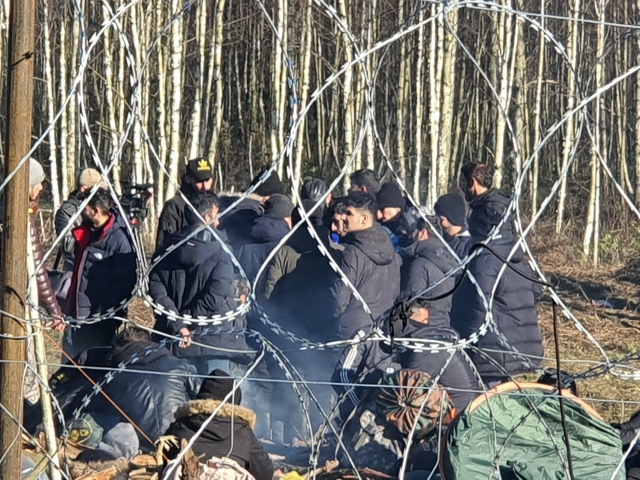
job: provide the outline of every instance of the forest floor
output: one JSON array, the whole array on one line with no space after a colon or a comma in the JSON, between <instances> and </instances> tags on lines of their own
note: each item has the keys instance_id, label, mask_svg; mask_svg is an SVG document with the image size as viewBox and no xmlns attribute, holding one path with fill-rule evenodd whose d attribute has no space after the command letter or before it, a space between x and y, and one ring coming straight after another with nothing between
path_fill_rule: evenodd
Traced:
<instances>
[{"instance_id":1,"label":"forest floor","mask_svg":"<svg viewBox=\"0 0 640 480\"><path fill-rule=\"evenodd\" d=\"M565 241L555 240L553 235L540 234L531 239L532 251L548 279L575 317L593 336L612 361L640 351L640 256L630 261L604 261L596 268L584 266L574 248ZM578 381L579 396L588 399L607 421L620 421L629 417L640 405L640 381L624 380L610 374L603 374L597 377ZM561 369L573 373L581 373L605 360L603 355L582 331L558 308L557 315L561 362ZM545 293L538 307L545 347L546 367L555 369L555 344L553 334L553 313L550 295ZM133 322L152 327L154 320L152 310L137 298L130 307L129 317ZM61 352L48 341L51 364L58 364ZM594 305L592 301L606 301L608 306L602 307ZM640 360L626 363L640 368ZM55 338L59 341L60 335L56 333ZM639 402L636 406L627 402Z\"/></svg>"}]
</instances>

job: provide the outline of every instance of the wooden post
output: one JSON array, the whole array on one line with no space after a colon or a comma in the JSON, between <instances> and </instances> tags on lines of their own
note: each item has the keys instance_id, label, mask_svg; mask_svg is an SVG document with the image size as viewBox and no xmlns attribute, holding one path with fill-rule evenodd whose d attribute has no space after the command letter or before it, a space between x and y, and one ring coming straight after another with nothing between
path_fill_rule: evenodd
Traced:
<instances>
[{"instance_id":1,"label":"wooden post","mask_svg":"<svg viewBox=\"0 0 640 480\"><path fill-rule=\"evenodd\" d=\"M7 175L17 168L20 161L29 151L31 144L33 93L35 0L10 0L9 28L6 130L5 171ZM0 318L1 333L0 347L0 402L11 415L0 412L0 451L5 457L0 466L0 479L5 480L21 480L21 436L18 422L22 421L22 378L25 365L25 340L10 339L24 335L23 323L3 314ZM3 310L10 315L25 319L27 276L26 254L28 217L29 164L25 163L13 178L3 193L4 199L4 214L2 259L3 287Z\"/></svg>"}]
</instances>

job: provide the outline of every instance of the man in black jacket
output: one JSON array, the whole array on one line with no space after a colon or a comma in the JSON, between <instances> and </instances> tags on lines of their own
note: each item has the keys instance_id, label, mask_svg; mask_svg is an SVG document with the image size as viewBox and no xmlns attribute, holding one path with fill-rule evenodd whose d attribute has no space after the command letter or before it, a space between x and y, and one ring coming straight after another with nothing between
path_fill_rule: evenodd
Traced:
<instances>
[{"instance_id":1,"label":"man in black jacket","mask_svg":"<svg viewBox=\"0 0 640 480\"><path fill-rule=\"evenodd\" d=\"M358 192L364 192L375 198L381 188L377 174L373 170L367 169L362 169L356 171L350 175L351 187L350 185L349 193Z\"/></svg>"},{"instance_id":2,"label":"man in black jacket","mask_svg":"<svg viewBox=\"0 0 640 480\"><path fill-rule=\"evenodd\" d=\"M473 334L481 334L483 325L489 324L492 328L480 336L470 355L486 383L500 383L510 375L530 372L538 367L543 353L542 336L537 317L536 304L541 292L540 286L523 277L506 266L503 261L511 255L509 262L512 267L528 277L534 277L520 246L511 254L516 244L511 222L503 224L498 236L488 244L501 258L484 249L470 262L467 274L454 297L451 313L451 326L459 332L463 339ZM473 238L483 241L501 220L502 214L487 203L471 217L469 228ZM514 349L530 360L526 362L512 353ZM483 296L491 310L492 319L487 318L487 310ZM477 287L470 279L470 275L474 277Z\"/></svg>"},{"instance_id":3,"label":"man in black jacket","mask_svg":"<svg viewBox=\"0 0 640 480\"><path fill-rule=\"evenodd\" d=\"M111 355L110 368L116 368L123 363L131 363L135 356L136 361L127 366L125 370L114 375L113 379L104 386L104 392L129 418L124 417L105 396L99 395L89 404L86 413L91 413L95 420L106 430L121 422L129 422L138 427L137 431L142 447L147 451L151 450L155 441L164 433L171 423L174 413L178 407L197 395L200 383L197 378L195 368L186 361L174 357L167 349L152 342L148 332L134 327L129 327L122 331L114 340Z\"/></svg>"},{"instance_id":4,"label":"man in black jacket","mask_svg":"<svg viewBox=\"0 0 640 480\"><path fill-rule=\"evenodd\" d=\"M445 279L447 273L455 269L459 264L439 238L434 235L428 223L419 216L414 225L410 226L410 234L414 242L404 249L403 266L401 271L402 281L401 289L404 296L411 296L420 295L430 299L451 291L455 284L455 277L451 276ZM431 307L430 324L437 326L449 326L452 296L448 296L432 303ZM439 228L439 223L437 217L430 217L430 221L434 228ZM426 289L438 282L442 283L425 293Z\"/></svg>"},{"instance_id":5,"label":"man in black jacket","mask_svg":"<svg viewBox=\"0 0 640 480\"><path fill-rule=\"evenodd\" d=\"M211 318L234 310L237 306L234 283L235 277L231 258L210 230L204 229L192 236L203 224L192 210L187 211L188 227L167 237L169 241L155 256L163 256L169 246L176 245L188 237L186 242L173 250L152 269L149 282L149 295L167 311L184 316ZM200 374L207 374L216 360L227 361L220 364L228 367L229 358L244 359L249 350L242 330L247 326L244 318L240 317L224 325L225 332L215 334L216 328L189 324L178 318L169 320L170 314L159 314L155 328L161 332L184 338L175 351L176 356L190 359ZM217 199L212 193L203 193L191 199L196 210L213 229L219 224L216 218L218 212ZM228 350L241 350L246 353L231 354ZM218 232L220 239L225 242L224 232Z\"/></svg>"},{"instance_id":6,"label":"man in black jacket","mask_svg":"<svg viewBox=\"0 0 640 480\"><path fill-rule=\"evenodd\" d=\"M55 215L54 223L56 235L60 236L68 226L72 218L78 211L83 200L85 194L92 189L95 185L99 185L99 188L107 189L106 183L104 183L100 174L96 169L88 168L81 171L78 178L77 189L71 193L69 198L62 203ZM60 251L65 264L65 270L72 271L75 261L75 240L72 233L72 229L69 229L63 238L60 244ZM75 220L73 224L74 228L80 226L83 217L80 214Z\"/></svg>"},{"instance_id":7,"label":"man in black jacket","mask_svg":"<svg viewBox=\"0 0 640 480\"><path fill-rule=\"evenodd\" d=\"M345 248L338 266L369 307L371 314L366 314L361 302L353 293L350 287L337 275L330 288L333 300L333 318L337 320L336 336L340 339L350 338L360 329L369 330L378 319L393 306L394 302L400 291L400 273L401 261L392 244L389 236L375 220L377 215L377 206L374 199L366 192L353 192L346 199L347 208L344 222L347 233L342 242Z\"/></svg>"},{"instance_id":8,"label":"man in black jacket","mask_svg":"<svg viewBox=\"0 0 640 480\"><path fill-rule=\"evenodd\" d=\"M180 190L185 197L189 198L200 192L212 192L214 187L213 171L212 166L206 158L197 158L188 161L186 171L182 177ZM187 224L185 213L188 208L187 204L183 196L179 193L165 203L159 219L156 243L156 251L162 247L166 237L183 229Z\"/></svg>"},{"instance_id":9,"label":"man in black jacket","mask_svg":"<svg viewBox=\"0 0 640 480\"><path fill-rule=\"evenodd\" d=\"M224 458L230 459L246 470L257 480L271 480L274 473L274 467L268 455L258 441L253 431L257 421L257 415L250 409L240 406L242 395L239 388L234 389L234 379L222 370L213 370L203 382L196 399L181 406L175 413L175 420L166 431L166 435L172 435L181 440L191 440L215 411L215 415L195 441L192 448L196 456L201 457L201 462L206 464L209 460L218 461ZM174 459L179 455L179 449L175 448L167 453L168 459ZM227 403L222 403L228 395Z\"/></svg>"},{"instance_id":10,"label":"man in black jacket","mask_svg":"<svg viewBox=\"0 0 640 480\"><path fill-rule=\"evenodd\" d=\"M237 257L249 280L253 282L263 264L271 252L291 229L292 221L291 217L294 206L287 196L279 194L272 194L265 204L265 212L263 216L256 219L251 227L251 242L236 249Z\"/></svg>"},{"instance_id":11,"label":"man in black jacket","mask_svg":"<svg viewBox=\"0 0 640 480\"><path fill-rule=\"evenodd\" d=\"M397 237L401 235L401 220L402 214L406 206L406 200L397 184L389 182L382 185L376 197L376 202L378 206L378 212L377 217L381 224L389 229L393 235Z\"/></svg>"},{"instance_id":12,"label":"man in black jacket","mask_svg":"<svg viewBox=\"0 0 640 480\"><path fill-rule=\"evenodd\" d=\"M468 221L471 238L470 246L485 239L487 235L475 235L472 226L496 226L507 211L511 200L499 190L492 188L492 170L485 164L480 164L472 162L464 166L461 173L461 185L471 210ZM506 219L505 228L510 232L514 230L513 219Z\"/></svg>"},{"instance_id":13,"label":"man in black jacket","mask_svg":"<svg viewBox=\"0 0 640 480\"><path fill-rule=\"evenodd\" d=\"M121 304L131 297L137 281L137 268L136 253L127 229L127 224L114 209L114 203L109 192L100 188L90 200L83 213L83 224L72 231L76 242L75 263L64 312L71 317L83 320L95 315L106 315L112 312L119 316L126 316L126 311L122 309ZM109 346L121 321L106 318L95 323L82 325L80 329L68 329L65 336L64 348L66 353L73 357L90 347Z\"/></svg>"},{"instance_id":14,"label":"man in black jacket","mask_svg":"<svg viewBox=\"0 0 640 480\"><path fill-rule=\"evenodd\" d=\"M441 196L434 205L435 214L439 217L443 230L443 237L448 244L460 259L464 258L471 246L470 243L471 238L466 226L466 210L464 200L458 193L452 193Z\"/></svg>"}]
</instances>

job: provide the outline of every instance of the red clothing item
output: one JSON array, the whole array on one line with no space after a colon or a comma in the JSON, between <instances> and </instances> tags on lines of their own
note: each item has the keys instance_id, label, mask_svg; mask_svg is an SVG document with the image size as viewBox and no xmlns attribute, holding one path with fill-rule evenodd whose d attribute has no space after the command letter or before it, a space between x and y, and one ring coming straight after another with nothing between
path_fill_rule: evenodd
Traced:
<instances>
[{"instance_id":1,"label":"red clothing item","mask_svg":"<svg viewBox=\"0 0 640 480\"><path fill-rule=\"evenodd\" d=\"M92 232L91 228L87 225L83 224L71 231L76 241L76 260L65 307L65 314L72 316L76 316L77 306L77 296L80 283L80 277L83 271L86 258L86 254L88 247L105 237L108 232L114 225L116 220L114 215L110 215L110 217L106 224L97 232ZM92 240L92 234L94 237Z\"/></svg>"}]
</instances>

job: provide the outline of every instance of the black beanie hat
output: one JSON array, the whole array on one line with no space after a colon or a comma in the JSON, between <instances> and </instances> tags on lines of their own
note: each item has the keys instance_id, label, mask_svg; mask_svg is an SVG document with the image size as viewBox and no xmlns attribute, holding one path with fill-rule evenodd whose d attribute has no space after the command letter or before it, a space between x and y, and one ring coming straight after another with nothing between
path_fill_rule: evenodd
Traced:
<instances>
[{"instance_id":1,"label":"black beanie hat","mask_svg":"<svg viewBox=\"0 0 640 480\"><path fill-rule=\"evenodd\" d=\"M285 186L281 181L276 171L273 171L265 180L262 184L260 184L254 192L257 195L265 197L270 196L274 194L285 194ZM265 173L266 169L262 171L262 172L255 176L251 183L251 187L259 183L261 177Z\"/></svg>"},{"instance_id":2,"label":"black beanie hat","mask_svg":"<svg viewBox=\"0 0 640 480\"><path fill-rule=\"evenodd\" d=\"M464 199L458 193L449 193L440 197L435 204L434 209L436 215L445 217L452 225L465 227L466 223L466 211Z\"/></svg>"},{"instance_id":3,"label":"black beanie hat","mask_svg":"<svg viewBox=\"0 0 640 480\"><path fill-rule=\"evenodd\" d=\"M393 183L384 183L381 187L376 197L376 202L380 210L387 208L397 208L404 209L406 205L406 200L397 184Z\"/></svg>"},{"instance_id":4,"label":"black beanie hat","mask_svg":"<svg viewBox=\"0 0 640 480\"><path fill-rule=\"evenodd\" d=\"M291 217L294 206L291 200L286 195L278 194L272 194L265 205L265 211L264 215L273 218L283 219Z\"/></svg>"},{"instance_id":5,"label":"black beanie hat","mask_svg":"<svg viewBox=\"0 0 640 480\"><path fill-rule=\"evenodd\" d=\"M222 400L233 390L235 379L219 368L209 373L209 377L217 377L215 378L207 378L203 381L197 396L197 399L203 399ZM240 405L242 397L241 389L237 387L231 399L234 404Z\"/></svg>"}]
</instances>

